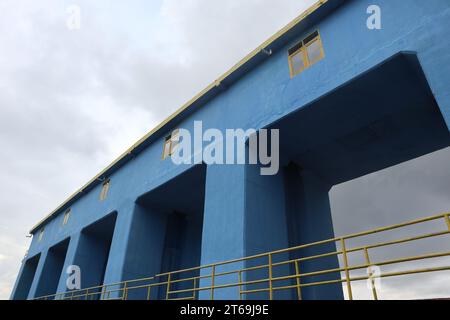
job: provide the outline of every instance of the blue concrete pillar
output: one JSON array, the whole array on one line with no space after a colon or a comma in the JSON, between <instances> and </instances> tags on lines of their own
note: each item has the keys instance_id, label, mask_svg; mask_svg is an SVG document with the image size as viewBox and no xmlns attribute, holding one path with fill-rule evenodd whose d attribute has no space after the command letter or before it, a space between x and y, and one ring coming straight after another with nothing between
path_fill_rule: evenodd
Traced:
<instances>
[{"instance_id":1,"label":"blue concrete pillar","mask_svg":"<svg viewBox=\"0 0 450 320\"><path fill-rule=\"evenodd\" d=\"M246 256L251 256L259 254L287 248L289 247L288 228L285 211L285 198L284 177L282 172L272 176L263 176L260 171L260 167L256 165L248 165L246 168L246 187L245 192L246 202L245 225L245 236ZM246 272L244 279L247 281L255 281L269 278L268 268ZM273 267L272 271L272 277L282 277L291 275L289 265ZM270 257L266 256L261 258L245 261L246 268L268 265ZM292 299L292 290L276 290L273 294L272 299ZM245 298L249 300L258 299L269 299L269 292L266 291L247 294ZM268 282L263 282L246 286L246 290L268 289ZM285 253L272 256L272 262L275 263L289 260L289 255ZM288 286L292 284L291 281L282 280L273 282L275 287Z\"/></svg>"},{"instance_id":2,"label":"blue concrete pillar","mask_svg":"<svg viewBox=\"0 0 450 320\"><path fill-rule=\"evenodd\" d=\"M113 282L146 278L152 277L158 275L161 271L162 260L167 224L167 215L161 212L136 204L131 212L128 212L119 219L111 250L117 250L117 256L112 259L108 265L108 279ZM128 299L147 299L147 288L128 291ZM150 299L158 299L160 288L151 288ZM137 286L150 284L152 281L145 281L134 284ZM115 268L112 264L117 264L120 268ZM152 282L157 282L161 279L157 279Z\"/></svg>"},{"instance_id":3,"label":"blue concrete pillar","mask_svg":"<svg viewBox=\"0 0 450 320\"><path fill-rule=\"evenodd\" d=\"M313 172L301 169L295 165L291 165L285 169L286 183L286 213L288 218L289 232L289 239L291 247L334 238L334 234L329 197L330 185ZM306 287L302 289L302 299L307 300L314 300L343 299L342 286L340 282L335 284ZM300 273L306 273L339 268L339 262L337 256L328 257L306 261L300 263ZM309 247L292 253L291 259L313 256L336 251L336 244L333 242L321 245ZM340 272L335 272L323 275L310 277L301 278L302 283L309 283L332 280L340 280Z\"/></svg>"},{"instance_id":4,"label":"blue concrete pillar","mask_svg":"<svg viewBox=\"0 0 450 320\"><path fill-rule=\"evenodd\" d=\"M204 217L202 243L201 264L205 265L226 260L241 258L245 256L245 247L244 243L245 233L244 225L245 213L245 166L241 165L213 165L207 167L205 198ZM239 299L239 289L237 288L219 289L214 292L214 299ZM215 279L215 284L218 285L228 283L237 283L238 279L237 274L227 276ZM219 267L216 271L216 273L244 268L244 263L233 263L235 264ZM207 291L202 291L199 295L199 299L209 299L211 292ZM200 287L208 287L211 283L210 279L206 279L200 282ZM211 274L212 269L206 269L201 272L202 275Z\"/></svg>"},{"instance_id":5,"label":"blue concrete pillar","mask_svg":"<svg viewBox=\"0 0 450 320\"><path fill-rule=\"evenodd\" d=\"M63 294L67 292L67 280L69 275L67 274L67 270L69 266L74 265L75 261L76 250L77 250L79 242L80 237L80 233L77 233L71 236L67 252L66 257L61 275L58 285L57 292L57 294ZM59 296L55 298L60 300L63 296ZM81 274L82 278L83 274Z\"/></svg>"},{"instance_id":6,"label":"blue concrete pillar","mask_svg":"<svg viewBox=\"0 0 450 320\"><path fill-rule=\"evenodd\" d=\"M111 244L110 248L110 252L105 272L104 280L104 284L116 283L122 281L123 279L122 275L127 251L128 240L130 235L131 226L133 219L133 215L134 203L130 202L120 207L117 211L117 217Z\"/></svg>"}]
</instances>

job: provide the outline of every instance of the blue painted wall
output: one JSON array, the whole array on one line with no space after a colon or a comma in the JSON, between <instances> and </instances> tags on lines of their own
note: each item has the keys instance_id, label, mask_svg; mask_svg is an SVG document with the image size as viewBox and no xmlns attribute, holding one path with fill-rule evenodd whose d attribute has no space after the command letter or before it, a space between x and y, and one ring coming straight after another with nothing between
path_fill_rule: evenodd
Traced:
<instances>
[{"instance_id":1,"label":"blue painted wall","mask_svg":"<svg viewBox=\"0 0 450 320\"><path fill-rule=\"evenodd\" d=\"M415 52L443 118L450 127L450 36L450 4L448 0L376 0L353 0L346 3L323 20L299 33L297 39L288 44L204 106L173 127L192 129L194 120L202 120L204 128L261 128L269 126L281 118L306 106L402 51ZM46 263L48 248L70 237L64 268L79 260L79 248L95 251L95 247L87 246L81 230L111 213L118 213L105 273L104 283L111 283L137 276L153 275L160 267L166 218L157 214L150 218L140 218L153 212L142 212L135 202L139 197L167 183L193 166L176 166L169 160L161 161L164 138L157 142L153 143L111 176L111 187L106 201L99 201L100 185L89 191L71 206L72 214L68 225L62 225L63 212L47 223L42 241L34 236L29 252L29 258L41 254L32 283L28 284L32 274L26 261L20 272L12 298L17 298L34 297ZM305 189L297 205L286 198L286 185L280 176L264 179L251 172L255 168L213 165L206 168L205 193L200 260L204 264L242 257L246 255L278 248L296 241L310 241L314 238L333 236L326 186L317 185L316 178L301 177L299 184ZM320 31L326 58L291 80L287 59L287 49L314 30ZM378 4L382 10L382 30L369 31L366 27L366 8L372 4ZM292 232L290 241L286 222L297 208L303 214L302 227ZM225 289L217 293L218 298L236 297L236 289ZM329 297L326 292L310 292L312 298ZM65 277L60 277L58 292L65 291ZM263 199L265 206L257 203L259 192L270 196ZM149 256L145 256L142 242L149 243ZM258 223L257 211L261 208L262 223ZM187 193L197 190L181 190ZM321 217L323 225L315 214ZM361 105L361 113L366 112ZM385 81L390 82L387 74ZM414 139L406 135L405 139ZM206 298L208 293L200 296Z\"/></svg>"}]
</instances>

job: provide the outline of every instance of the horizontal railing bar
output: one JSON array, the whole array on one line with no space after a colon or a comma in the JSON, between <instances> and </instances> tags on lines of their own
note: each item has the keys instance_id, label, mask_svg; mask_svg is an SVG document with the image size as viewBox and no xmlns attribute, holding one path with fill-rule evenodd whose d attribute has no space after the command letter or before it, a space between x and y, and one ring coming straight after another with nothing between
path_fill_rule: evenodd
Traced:
<instances>
[{"instance_id":1,"label":"horizontal railing bar","mask_svg":"<svg viewBox=\"0 0 450 320\"><path fill-rule=\"evenodd\" d=\"M342 239L348 240L354 238L373 234L396 229L425 222L436 220L444 217L450 213L446 213L448 214L443 214L420 219L408 222L387 227L380 228L369 231L357 233L345 236L316 242L291 248L284 249L267 253L266 255L272 254L276 254L285 253L294 250L302 249L331 242L336 242Z\"/></svg>"},{"instance_id":2,"label":"horizontal railing bar","mask_svg":"<svg viewBox=\"0 0 450 320\"><path fill-rule=\"evenodd\" d=\"M396 259L389 260L368 264L357 265L348 267L348 271L353 271L366 268L377 265L378 266L382 266L386 265L397 264L406 262L422 260L443 257L450 256L450 252L444 252L440 253L436 253L417 256L414 256ZM297 276L294 275L293 278L300 278L304 277L322 275L328 273L341 272L345 271L345 268L335 268L333 269L329 269L318 271L307 273L300 274ZM276 278L272 280L277 281Z\"/></svg>"},{"instance_id":3,"label":"horizontal railing bar","mask_svg":"<svg viewBox=\"0 0 450 320\"><path fill-rule=\"evenodd\" d=\"M421 223L428 222L440 219L445 218L446 215L450 214L450 213L446 213L448 214L442 214L420 219L415 220L391 226L374 229L370 231L360 232L361 233L356 233L342 237L343 238L347 240L348 239L352 239L352 238L364 236L387 231L409 226L410 226Z\"/></svg>"},{"instance_id":4,"label":"horizontal railing bar","mask_svg":"<svg viewBox=\"0 0 450 320\"><path fill-rule=\"evenodd\" d=\"M204 287L195 288L191 289L185 289L176 291L172 291L170 292L171 294L182 293L191 292L204 291L214 289L221 289L225 288L234 287L245 285L259 284L260 283L267 282L270 280L268 279L259 279L257 280L253 280L245 282L241 282L223 285L219 285Z\"/></svg>"},{"instance_id":5,"label":"horizontal railing bar","mask_svg":"<svg viewBox=\"0 0 450 320\"><path fill-rule=\"evenodd\" d=\"M360 269L364 269L374 265L381 266L401 263L413 261L423 260L442 257L450 256L450 252L443 252L441 253L436 253L417 256L414 256L396 259L379 262L375 263L352 266L346 268L350 271L352 271ZM345 268L332 268L334 269L329 269L296 275L288 275L290 276L272 278L272 281L280 281L293 279L314 276L322 275L328 273L341 272L345 271Z\"/></svg>"},{"instance_id":6,"label":"horizontal railing bar","mask_svg":"<svg viewBox=\"0 0 450 320\"><path fill-rule=\"evenodd\" d=\"M204 276L199 276L188 278L186 278L174 280L171 279L171 283L177 283L191 281L195 280L199 280L209 278L211 278L211 275L202 275Z\"/></svg>"},{"instance_id":7,"label":"horizontal railing bar","mask_svg":"<svg viewBox=\"0 0 450 320\"><path fill-rule=\"evenodd\" d=\"M408 275L414 274L425 273L444 271L448 271L450 270L450 266L445 266L443 267L426 268L403 271L391 272L371 277L374 278L379 278L394 277ZM351 281L361 281L370 279L370 277L368 276L361 276L359 277L351 278Z\"/></svg>"},{"instance_id":8,"label":"horizontal railing bar","mask_svg":"<svg viewBox=\"0 0 450 320\"><path fill-rule=\"evenodd\" d=\"M131 291L129 290L148 288L152 288L162 286L164 286L168 284L167 280L166 282L157 283L153 284L137 286L127 287L126 290ZM124 290L126 289L117 289L121 291Z\"/></svg>"},{"instance_id":9,"label":"horizontal railing bar","mask_svg":"<svg viewBox=\"0 0 450 320\"><path fill-rule=\"evenodd\" d=\"M440 232L432 233L420 236L413 237L400 239L401 240L394 240L386 242L383 242L371 245L363 246L350 249L346 251L349 252L361 251L365 249L372 249L391 245L398 244L415 241L418 240L422 240L427 238L436 237L444 235L450 234L450 231L444 231Z\"/></svg>"},{"instance_id":10,"label":"horizontal railing bar","mask_svg":"<svg viewBox=\"0 0 450 320\"><path fill-rule=\"evenodd\" d=\"M56 297L63 296L68 294L77 293L77 294L82 292L89 291L96 289L106 289L109 287L111 287L123 285L127 283L132 283L144 281L154 280L156 278L154 277L149 277L151 278L146 278L130 280L115 283L99 286L92 287L81 289L69 291L65 293L60 293L56 295L51 295L43 296L36 299L42 299L52 297ZM103 292L103 290L100 292L96 292L96 294L99 294ZM75 296L73 297L77 297L79 296ZM85 296L86 294L82 295Z\"/></svg>"},{"instance_id":11,"label":"horizontal railing bar","mask_svg":"<svg viewBox=\"0 0 450 320\"><path fill-rule=\"evenodd\" d=\"M146 285L134 286L124 288L112 289L106 291L98 292L93 292L85 294L73 295L74 296L71 295L67 297L69 299L74 298L85 297L89 296L102 295L104 296L109 295L113 293L121 292L127 290L128 292L132 290L142 289L147 288L145 289L161 286L167 285L168 282L163 282L159 283L151 284Z\"/></svg>"},{"instance_id":12,"label":"horizontal railing bar","mask_svg":"<svg viewBox=\"0 0 450 320\"><path fill-rule=\"evenodd\" d=\"M426 268L400 272L394 272L383 274L372 278L380 278L400 276L407 275L422 273L426 273L442 271L446 271L450 270L450 266L445 266L447 267ZM338 283L342 283L346 281L345 277L344 279L329 280L325 281L310 283L304 283L299 285L295 285L280 287L275 287L271 290L282 290L293 289L299 287L306 287L322 285ZM261 289L248 290L242 291L242 294L252 293L265 292L269 291L271 289L265 288ZM362 276L360 277L350 278L351 282L367 280L371 278L368 276Z\"/></svg>"},{"instance_id":13,"label":"horizontal railing bar","mask_svg":"<svg viewBox=\"0 0 450 320\"><path fill-rule=\"evenodd\" d=\"M299 262L307 261L326 257L331 256L342 254L342 251L335 251L333 252L328 253L307 257L306 257L295 259L279 262L274 263L273 262L272 267L282 266L288 264L295 263L296 261ZM234 271L232 273L251 271L257 270L260 269L268 268L269 267L268 263L263 265L257 266L243 269Z\"/></svg>"},{"instance_id":14,"label":"horizontal railing bar","mask_svg":"<svg viewBox=\"0 0 450 320\"><path fill-rule=\"evenodd\" d=\"M402 258L395 259L374 263L369 264L371 265L366 265L361 268L366 268L370 266L381 266L394 264L398 264L406 262L416 261L430 259L448 256L450 256L450 252L443 252L441 253L437 253L427 254Z\"/></svg>"},{"instance_id":15,"label":"horizontal railing bar","mask_svg":"<svg viewBox=\"0 0 450 320\"><path fill-rule=\"evenodd\" d=\"M195 300L195 298L191 297L186 297L182 298L172 298L168 299L169 301L171 300L176 301L191 300Z\"/></svg>"}]
</instances>

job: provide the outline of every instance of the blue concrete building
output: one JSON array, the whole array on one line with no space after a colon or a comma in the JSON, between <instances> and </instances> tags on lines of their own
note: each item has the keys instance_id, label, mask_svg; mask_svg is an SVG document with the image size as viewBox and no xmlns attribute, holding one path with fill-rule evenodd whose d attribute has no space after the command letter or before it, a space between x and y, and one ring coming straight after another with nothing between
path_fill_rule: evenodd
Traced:
<instances>
[{"instance_id":1,"label":"blue concrete building","mask_svg":"<svg viewBox=\"0 0 450 320\"><path fill-rule=\"evenodd\" d=\"M446 0L322 0L259 47L133 146L32 229L33 241L21 267L11 299L27 299L67 292L67 268L75 264L81 268L81 288L87 288L149 277L171 271L235 259L334 237L328 193L333 186L450 146L450 2ZM259 165L210 165L205 163L176 165L170 160L170 136L179 128L193 130L195 121L202 121L203 128L280 129L280 170L276 175L262 176ZM344 298L341 283L302 289L302 299L340 299ZM339 267L338 260L333 256L317 261L305 262L302 271ZM379 12L367 10L372 4L381 9L381 28L370 28L371 15ZM235 287L217 291L215 298L237 299ZM319 250L305 249L302 254L315 255L335 249L334 244L326 244ZM274 298L287 299L295 298L293 292L278 293ZM247 281L258 278L263 271L245 275ZM254 262L240 261L237 267L250 268ZM317 277L326 281L337 274L329 274ZM247 299L269 297L261 292ZM199 292L195 298L208 298L208 293ZM154 298L167 298L161 289ZM201 275L201 271L193 270L192 277ZM136 299L143 298L136 292Z\"/></svg>"}]
</instances>

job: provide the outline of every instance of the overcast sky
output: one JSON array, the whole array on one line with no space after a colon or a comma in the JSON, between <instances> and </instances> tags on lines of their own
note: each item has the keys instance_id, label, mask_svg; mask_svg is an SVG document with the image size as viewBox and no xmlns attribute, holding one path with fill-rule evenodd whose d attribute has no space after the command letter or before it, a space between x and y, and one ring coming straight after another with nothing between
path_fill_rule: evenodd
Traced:
<instances>
[{"instance_id":1,"label":"overcast sky","mask_svg":"<svg viewBox=\"0 0 450 320\"><path fill-rule=\"evenodd\" d=\"M26 237L31 227L141 137L244 56L312 4L314 0L232 0L222 1L200 0L139 0L117 1L96 0L74 1L52 0L0 0L0 287L0 298L8 299L23 256L30 242ZM446 150L411 163L337 187L331 192L336 233L341 234L389 224L450 210L450 171L448 167L450 151ZM69 16L67 9L73 3L81 8L81 29L69 30L65 24ZM433 278L437 284L429 295L450 295L439 285L440 279ZM401 291L387 287L386 297L403 297ZM418 284L410 282L409 289Z\"/></svg>"}]
</instances>

